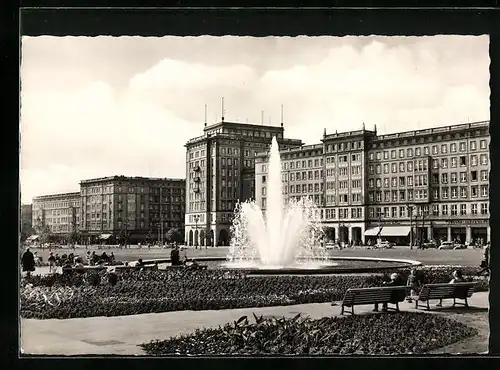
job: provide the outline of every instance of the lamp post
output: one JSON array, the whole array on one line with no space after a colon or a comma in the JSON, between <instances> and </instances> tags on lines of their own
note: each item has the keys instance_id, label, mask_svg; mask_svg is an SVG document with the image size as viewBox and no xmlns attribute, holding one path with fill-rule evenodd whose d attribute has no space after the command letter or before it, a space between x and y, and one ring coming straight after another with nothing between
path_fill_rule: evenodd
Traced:
<instances>
[{"instance_id":1,"label":"lamp post","mask_svg":"<svg viewBox=\"0 0 500 370\"><path fill-rule=\"evenodd\" d=\"M382 213L383 212L378 213L378 224L379 232L377 236L378 236L377 239L377 244L379 244L380 246L381 240L380 234L381 230Z\"/></svg>"},{"instance_id":2,"label":"lamp post","mask_svg":"<svg viewBox=\"0 0 500 370\"><path fill-rule=\"evenodd\" d=\"M199 221L200 217L199 215L194 215L193 218L195 222L195 234L197 237L195 243L195 249L197 249L198 243L198 235L196 234L197 230L197 225Z\"/></svg>"},{"instance_id":3,"label":"lamp post","mask_svg":"<svg viewBox=\"0 0 500 370\"><path fill-rule=\"evenodd\" d=\"M412 223L413 209L414 209L413 205L407 205L407 210L409 215L410 221L410 249L413 249L413 236Z\"/></svg>"}]
</instances>

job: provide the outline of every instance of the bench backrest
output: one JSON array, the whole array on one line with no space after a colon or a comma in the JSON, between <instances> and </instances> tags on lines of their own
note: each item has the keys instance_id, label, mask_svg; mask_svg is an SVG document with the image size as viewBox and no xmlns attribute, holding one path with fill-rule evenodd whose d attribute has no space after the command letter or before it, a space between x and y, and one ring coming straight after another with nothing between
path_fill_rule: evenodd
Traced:
<instances>
[{"instance_id":1,"label":"bench backrest","mask_svg":"<svg viewBox=\"0 0 500 370\"><path fill-rule=\"evenodd\" d=\"M474 291L475 282L464 282L460 283L453 283L427 284L423 286L419 294L419 299L422 300L439 299L443 299L456 298L463 299L471 297Z\"/></svg>"},{"instance_id":2,"label":"bench backrest","mask_svg":"<svg viewBox=\"0 0 500 370\"><path fill-rule=\"evenodd\" d=\"M407 286L392 286L390 287L356 288L348 289L343 300L343 304L348 306L355 305L377 303L395 303L405 301Z\"/></svg>"}]
</instances>

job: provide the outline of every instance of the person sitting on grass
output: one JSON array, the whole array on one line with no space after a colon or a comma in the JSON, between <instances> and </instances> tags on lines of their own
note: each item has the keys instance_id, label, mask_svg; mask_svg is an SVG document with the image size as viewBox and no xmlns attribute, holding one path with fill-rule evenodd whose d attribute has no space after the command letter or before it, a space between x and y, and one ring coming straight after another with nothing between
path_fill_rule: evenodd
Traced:
<instances>
[{"instance_id":1,"label":"person sitting on grass","mask_svg":"<svg viewBox=\"0 0 500 370\"><path fill-rule=\"evenodd\" d=\"M386 282L383 283L384 286L405 286L405 282L401 279L400 275L396 273L393 273L390 277L390 281ZM382 311L387 311L388 307L387 303L383 303L383 306ZM373 312L378 312L378 303L375 303L374 307Z\"/></svg>"},{"instance_id":2,"label":"person sitting on grass","mask_svg":"<svg viewBox=\"0 0 500 370\"><path fill-rule=\"evenodd\" d=\"M449 282L449 284L453 284L458 283L465 282L465 280L462 274L461 270L455 270L452 275L452 278ZM437 305L436 303L436 307L442 307L442 299L440 299L440 301Z\"/></svg>"}]
</instances>

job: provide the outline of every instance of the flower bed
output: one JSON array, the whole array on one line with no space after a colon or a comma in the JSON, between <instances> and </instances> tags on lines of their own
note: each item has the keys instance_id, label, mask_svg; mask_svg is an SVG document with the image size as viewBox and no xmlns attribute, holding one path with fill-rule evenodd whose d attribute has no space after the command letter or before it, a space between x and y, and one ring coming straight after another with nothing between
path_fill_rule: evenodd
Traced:
<instances>
[{"instance_id":1,"label":"flower bed","mask_svg":"<svg viewBox=\"0 0 500 370\"><path fill-rule=\"evenodd\" d=\"M120 274L115 285L111 284L106 273L96 271L71 276L59 275L32 277L23 281L21 287L21 316L28 318L66 318L100 316L113 316L185 310L210 310L328 302L341 300L348 288L380 286L385 278L382 274L366 275L280 276L265 276L247 277L244 272L219 270L193 271L186 269L167 271L126 271ZM433 267L424 269L426 283L437 283L448 282L452 272L457 266ZM478 268L461 268L465 276L477 274ZM484 279L479 281L477 290L488 290L488 281ZM401 273L403 278L407 278L408 272L404 269ZM33 294L33 288L37 288L37 294Z\"/></svg>"},{"instance_id":2,"label":"flower bed","mask_svg":"<svg viewBox=\"0 0 500 370\"><path fill-rule=\"evenodd\" d=\"M328 317L316 320L301 318L299 314L294 318L266 318L254 316L254 323L245 316L233 323L217 328L205 328L192 334L180 336L161 341L154 341L140 345L149 355L284 355L290 354L299 355L368 354L372 355L395 354L421 354L456 342L460 340L477 334L477 330L441 316L419 313L401 312L392 314L339 317Z\"/></svg>"}]
</instances>

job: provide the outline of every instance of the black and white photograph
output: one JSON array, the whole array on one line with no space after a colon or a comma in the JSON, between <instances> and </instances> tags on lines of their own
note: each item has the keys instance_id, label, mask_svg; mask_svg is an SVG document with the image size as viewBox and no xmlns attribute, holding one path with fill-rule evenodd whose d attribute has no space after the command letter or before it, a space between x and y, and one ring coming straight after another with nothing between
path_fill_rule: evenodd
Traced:
<instances>
[{"instance_id":1,"label":"black and white photograph","mask_svg":"<svg viewBox=\"0 0 500 370\"><path fill-rule=\"evenodd\" d=\"M489 337L490 217L490 77L489 36L438 35L432 36L228 36L98 37L46 35L20 37L20 146L19 343L21 355L96 356L274 356L487 354Z\"/></svg>"}]
</instances>

